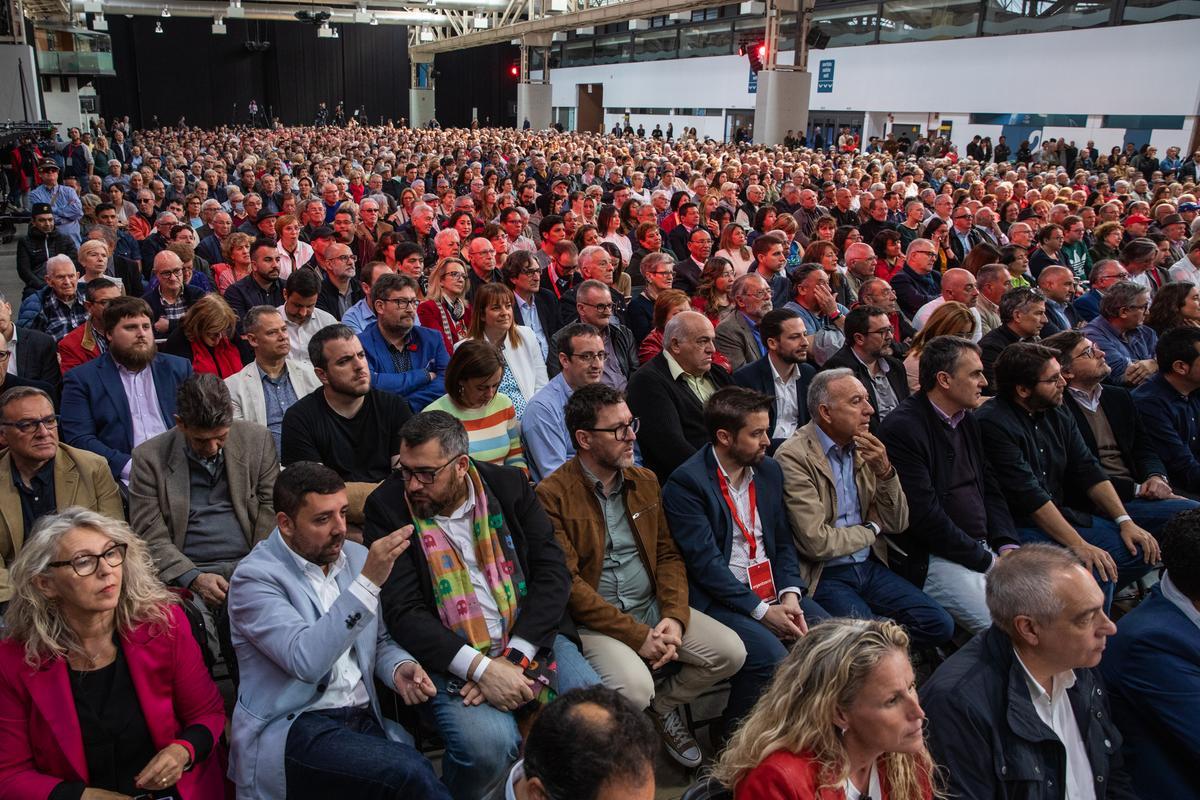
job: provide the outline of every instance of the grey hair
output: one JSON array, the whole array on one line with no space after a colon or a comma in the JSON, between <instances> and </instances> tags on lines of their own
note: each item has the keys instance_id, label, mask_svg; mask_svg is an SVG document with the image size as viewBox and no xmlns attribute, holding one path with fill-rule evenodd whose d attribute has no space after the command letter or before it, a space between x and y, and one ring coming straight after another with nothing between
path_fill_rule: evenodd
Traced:
<instances>
[{"instance_id":1,"label":"grey hair","mask_svg":"<svg viewBox=\"0 0 1200 800\"><path fill-rule=\"evenodd\" d=\"M576 289L576 294L577 302L586 292L600 291L607 295L611 294L609 288L599 280L589 279L580 283Z\"/></svg>"},{"instance_id":2,"label":"grey hair","mask_svg":"<svg viewBox=\"0 0 1200 800\"><path fill-rule=\"evenodd\" d=\"M32 386L18 386L9 389L0 394L0 415L11 404L30 397L40 397L45 400L53 406L53 401L47 392L39 388ZM0 335L0 339L4 338Z\"/></svg>"},{"instance_id":3,"label":"grey hair","mask_svg":"<svg viewBox=\"0 0 1200 800\"><path fill-rule=\"evenodd\" d=\"M598 245L593 245L583 248L578 257L578 262L581 269L585 263L590 263L592 259L603 256L607 258L609 256L608 251Z\"/></svg>"},{"instance_id":4,"label":"grey hair","mask_svg":"<svg viewBox=\"0 0 1200 800\"><path fill-rule=\"evenodd\" d=\"M672 341L684 339L686 332L699 323L708 320L706 316L698 312L689 310L678 313L667 322L664 328L662 341L664 351L668 349Z\"/></svg>"},{"instance_id":5,"label":"grey hair","mask_svg":"<svg viewBox=\"0 0 1200 800\"><path fill-rule=\"evenodd\" d=\"M470 444L467 432L461 421L444 411L427 411L415 415L405 422L399 432L399 442L408 447L417 447L436 439L444 455L450 458L456 458L469 453Z\"/></svg>"},{"instance_id":6,"label":"grey hair","mask_svg":"<svg viewBox=\"0 0 1200 800\"><path fill-rule=\"evenodd\" d=\"M1120 316L1122 310L1134 304L1140 296L1149 292L1148 288L1129 280L1122 280L1106 289L1099 305L1100 315L1106 319L1112 319Z\"/></svg>"},{"instance_id":7,"label":"grey hair","mask_svg":"<svg viewBox=\"0 0 1200 800\"><path fill-rule=\"evenodd\" d=\"M276 307L268 305L260 305L251 308L247 311L243 319L243 330L247 332L254 332L257 328L260 320L268 314L274 314L282 318L282 314Z\"/></svg>"},{"instance_id":8,"label":"grey hair","mask_svg":"<svg viewBox=\"0 0 1200 800\"><path fill-rule=\"evenodd\" d=\"M165 630L169 623L167 608L179 601L159 580L147 546L123 520L111 519L88 509L74 506L41 518L25 540L23 547L8 569L14 592L5 616L6 638L24 642L25 662L36 669L47 661L73 654L86 655L81 643L62 615L61 603L53 601L45 595L37 578L46 574L52 561L56 560L60 541L74 529L86 528L108 536L114 543L126 545L127 550L122 569L122 582L115 617L116 631L122 636L141 623L151 622Z\"/></svg>"},{"instance_id":9,"label":"grey hair","mask_svg":"<svg viewBox=\"0 0 1200 800\"><path fill-rule=\"evenodd\" d=\"M1105 259L1095 263L1088 277L1091 284L1095 284L1101 277L1105 269L1112 264L1116 264L1120 266L1120 262L1116 259Z\"/></svg>"},{"instance_id":10,"label":"grey hair","mask_svg":"<svg viewBox=\"0 0 1200 800\"><path fill-rule=\"evenodd\" d=\"M437 232L434 237L435 245L439 244L452 238L459 239L459 244L463 243L462 242L457 230L453 228L445 228Z\"/></svg>"},{"instance_id":11,"label":"grey hair","mask_svg":"<svg viewBox=\"0 0 1200 800\"><path fill-rule=\"evenodd\" d=\"M435 214L435 213L432 207L425 203L416 203L411 210L411 216L415 217L419 214L427 213L431 214Z\"/></svg>"},{"instance_id":12,"label":"grey hair","mask_svg":"<svg viewBox=\"0 0 1200 800\"><path fill-rule=\"evenodd\" d=\"M45 273L48 275L53 268L58 265L63 265L70 266L71 270L76 271L75 263L70 256L63 254L59 254L50 257L45 263Z\"/></svg>"},{"instance_id":13,"label":"grey hair","mask_svg":"<svg viewBox=\"0 0 1200 800\"><path fill-rule=\"evenodd\" d=\"M230 426L233 418L232 402L228 388L222 379L212 373L199 373L191 376L180 385L176 394L176 417L179 423L191 429L209 431Z\"/></svg>"},{"instance_id":14,"label":"grey hair","mask_svg":"<svg viewBox=\"0 0 1200 800\"><path fill-rule=\"evenodd\" d=\"M1017 616L1028 616L1040 622L1048 622L1063 611L1065 603L1055 589L1055 585L1062 573L1074 567L1083 567L1082 562L1069 550L1061 546L1043 543L1026 544L998 560L986 576L986 603L993 622L1012 637L1014 630L1013 624Z\"/></svg>"},{"instance_id":15,"label":"grey hair","mask_svg":"<svg viewBox=\"0 0 1200 800\"><path fill-rule=\"evenodd\" d=\"M823 405L830 405L831 392L830 387L834 381L848 377L855 377L854 372L848 368L836 368L819 372L811 379L807 397L807 402L810 418L819 419L818 409Z\"/></svg>"},{"instance_id":16,"label":"grey hair","mask_svg":"<svg viewBox=\"0 0 1200 800\"><path fill-rule=\"evenodd\" d=\"M757 280L765 285L765 280L755 272L748 272L736 278L731 287L729 293L730 300L735 302L743 296L752 291L751 285Z\"/></svg>"},{"instance_id":17,"label":"grey hair","mask_svg":"<svg viewBox=\"0 0 1200 800\"><path fill-rule=\"evenodd\" d=\"M675 265L675 259L670 253L659 251L646 254L640 263L640 270L643 276L647 278L653 273L656 272L660 264L671 265Z\"/></svg>"}]
</instances>

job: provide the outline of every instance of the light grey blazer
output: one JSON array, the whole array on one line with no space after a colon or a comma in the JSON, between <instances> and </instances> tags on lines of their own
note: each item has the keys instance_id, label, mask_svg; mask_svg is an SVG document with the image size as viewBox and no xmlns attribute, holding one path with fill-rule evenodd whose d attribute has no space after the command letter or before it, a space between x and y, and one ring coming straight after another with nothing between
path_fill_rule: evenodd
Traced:
<instances>
[{"instance_id":1,"label":"light grey blazer","mask_svg":"<svg viewBox=\"0 0 1200 800\"><path fill-rule=\"evenodd\" d=\"M346 540L342 550L349 563L336 578L341 592L328 613L321 614L317 596L277 528L242 560L231 578L228 600L231 631L240 671L240 687L232 718L229 778L236 784L238 800L279 800L287 795L284 759L287 738L292 722L319 699L329 681L334 663L352 645L374 713L393 741L411 744L412 738L399 726L383 718L372 676L379 674L387 684L395 668L401 661L416 660L390 638L384 625L349 588L365 563L368 551L362 545Z\"/></svg>"}]
</instances>

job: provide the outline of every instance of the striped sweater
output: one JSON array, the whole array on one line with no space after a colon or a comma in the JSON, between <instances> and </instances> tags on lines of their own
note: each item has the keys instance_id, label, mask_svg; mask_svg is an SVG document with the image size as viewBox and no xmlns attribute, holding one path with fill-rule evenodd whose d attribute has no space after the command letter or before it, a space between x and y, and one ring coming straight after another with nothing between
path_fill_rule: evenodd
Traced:
<instances>
[{"instance_id":1,"label":"striped sweater","mask_svg":"<svg viewBox=\"0 0 1200 800\"><path fill-rule=\"evenodd\" d=\"M498 465L513 466L528 472L520 436L520 427L511 401L505 394L497 393L493 400L483 407L476 409L467 409L457 406L448 395L443 395L426 407L423 411L443 411L460 420L466 429L470 443L470 455L473 459Z\"/></svg>"}]
</instances>

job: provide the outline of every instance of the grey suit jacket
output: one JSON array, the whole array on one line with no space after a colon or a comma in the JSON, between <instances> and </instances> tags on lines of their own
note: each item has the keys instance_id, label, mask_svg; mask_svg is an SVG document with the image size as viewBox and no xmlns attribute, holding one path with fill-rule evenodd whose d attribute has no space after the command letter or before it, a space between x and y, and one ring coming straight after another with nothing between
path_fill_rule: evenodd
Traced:
<instances>
[{"instance_id":1,"label":"grey suit jacket","mask_svg":"<svg viewBox=\"0 0 1200 800\"><path fill-rule=\"evenodd\" d=\"M231 633L240 671L240 690L232 716L229 776L236 785L238 800L278 800L287 796L284 757L288 733L294 720L319 700L326 689L336 660L352 646L374 714L392 740L411 744L411 739L401 727L382 717L373 676L390 686L396 665L416 659L392 641L375 610L368 607L350 587L361 572L369 551L363 546L348 540L343 543L344 566L335 579L341 592L327 613L321 613L318 596L277 528L241 562L232 576L228 598Z\"/></svg>"},{"instance_id":2,"label":"grey suit jacket","mask_svg":"<svg viewBox=\"0 0 1200 800\"><path fill-rule=\"evenodd\" d=\"M234 418L245 420L263 425L267 424L266 402L261 379L256 362L252 362L240 371L225 379L233 404ZM289 358L286 363L289 376L297 399L303 398L322 385L310 364Z\"/></svg>"},{"instance_id":3,"label":"grey suit jacket","mask_svg":"<svg viewBox=\"0 0 1200 800\"><path fill-rule=\"evenodd\" d=\"M731 371L735 371L744 365L758 360L763 355L746 319L740 312L735 311L717 326L715 333L716 347L730 362Z\"/></svg>"},{"instance_id":4,"label":"grey suit jacket","mask_svg":"<svg viewBox=\"0 0 1200 800\"><path fill-rule=\"evenodd\" d=\"M55 500L58 510L73 506L82 506L116 520L124 520L124 512L119 490L105 460L96 454L59 443L54 465ZM6 564L18 554L28 533L25 529L20 496L13 483L11 454L6 449L0 457L0 602L11 600L12 592Z\"/></svg>"},{"instance_id":5,"label":"grey suit jacket","mask_svg":"<svg viewBox=\"0 0 1200 800\"><path fill-rule=\"evenodd\" d=\"M129 487L131 528L146 541L163 582L174 582L196 567L183 553L190 508L190 481L184 436L177 427L146 441L134 449ZM224 447L225 466L233 506L248 547L267 536L275 525L272 493L279 462L272 436L265 427L253 423L234 420Z\"/></svg>"}]
</instances>

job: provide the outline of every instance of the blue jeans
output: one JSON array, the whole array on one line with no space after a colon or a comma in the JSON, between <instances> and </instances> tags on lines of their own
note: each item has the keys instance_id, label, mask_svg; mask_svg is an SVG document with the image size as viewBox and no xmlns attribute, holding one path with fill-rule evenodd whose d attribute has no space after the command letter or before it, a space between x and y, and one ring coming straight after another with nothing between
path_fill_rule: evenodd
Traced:
<instances>
[{"instance_id":1,"label":"blue jeans","mask_svg":"<svg viewBox=\"0 0 1200 800\"><path fill-rule=\"evenodd\" d=\"M1124 503L1127 512L1138 525L1157 537L1165 525L1179 513L1200 507L1200 503L1189 499L1169 500L1157 500L1135 499Z\"/></svg>"},{"instance_id":2,"label":"blue jeans","mask_svg":"<svg viewBox=\"0 0 1200 800\"><path fill-rule=\"evenodd\" d=\"M1076 532L1088 543L1109 553L1116 565L1119 577L1115 583L1103 579L1096 573L1096 579L1105 596L1105 612L1109 610L1116 591L1137 580L1152 570L1154 566L1145 562L1142 551L1139 547L1136 554L1131 554L1120 537L1119 526L1112 521L1092 514L1092 525L1088 527L1075 527ZM1154 523L1154 517L1159 517L1157 524L1159 529L1172 515L1168 504L1176 505L1176 512L1193 506L1181 505L1192 501L1134 501L1127 506L1127 511L1134 520L1153 534L1155 530L1147 526ZM1038 527L1017 527L1018 538L1023 542L1057 543ZM1152 509L1149 517L1144 509L1140 521L1129 508L1143 505L1162 507Z\"/></svg>"},{"instance_id":3,"label":"blue jeans","mask_svg":"<svg viewBox=\"0 0 1200 800\"><path fill-rule=\"evenodd\" d=\"M878 616L892 619L905 627L915 643L930 645L942 644L950 640L954 631L954 620L943 607L911 583L897 575L872 556L860 563L823 567L813 598L833 615L866 619Z\"/></svg>"},{"instance_id":4,"label":"blue jeans","mask_svg":"<svg viewBox=\"0 0 1200 800\"><path fill-rule=\"evenodd\" d=\"M762 623L744 614L716 603L703 612L733 630L742 641L746 651L746 658L741 669L732 677L730 693L722 721L723 730L731 732L734 725L752 709L762 692L773 676L777 665L787 654L787 646ZM806 597L800 602L807 622L810 626L830 617L828 612L811 599Z\"/></svg>"},{"instance_id":5,"label":"blue jeans","mask_svg":"<svg viewBox=\"0 0 1200 800\"><path fill-rule=\"evenodd\" d=\"M285 771L288 800L326 800L331 797L378 800L449 800L450 794L438 779L430 762L410 745L388 739L382 727L369 710L342 708L305 712L296 719L289 730L285 752Z\"/></svg>"},{"instance_id":6,"label":"blue jeans","mask_svg":"<svg viewBox=\"0 0 1200 800\"><path fill-rule=\"evenodd\" d=\"M476 800L509 769L519 756L520 736L514 715L485 703L477 706L464 706L459 690L464 683L459 678L436 672L432 677L439 693L420 709L430 715L446 746L442 762L442 779L454 800ZM584 658L578 647L563 635L557 635L553 651L557 662L558 692L562 694L572 689L600 684L600 678Z\"/></svg>"}]
</instances>

